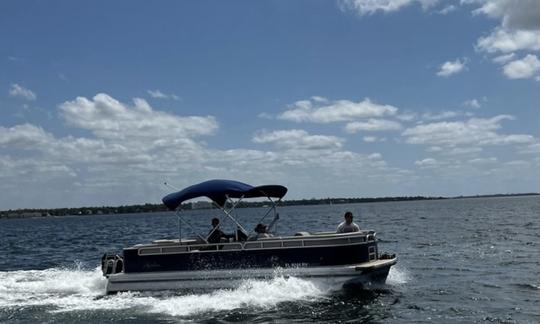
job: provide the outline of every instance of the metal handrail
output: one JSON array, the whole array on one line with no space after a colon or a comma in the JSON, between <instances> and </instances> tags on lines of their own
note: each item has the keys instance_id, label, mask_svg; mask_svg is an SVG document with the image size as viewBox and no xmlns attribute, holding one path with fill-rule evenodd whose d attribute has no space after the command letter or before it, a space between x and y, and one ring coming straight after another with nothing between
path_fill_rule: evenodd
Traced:
<instances>
[{"instance_id":1,"label":"metal handrail","mask_svg":"<svg viewBox=\"0 0 540 324\"><path fill-rule=\"evenodd\" d=\"M186 253L198 251L200 252L207 251L220 251L224 250L229 251L233 251L250 250L255 248L266 249L277 248L275 247L265 247L263 243L276 243L277 240L280 243L278 248L291 248L316 246L318 245L306 245L306 241L312 242L315 241L319 241L321 245L325 245L323 241L344 240L348 244L363 244L376 241L374 233L369 233L363 236L335 237L293 237L285 239L276 238L274 239L264 239L255 241L235 242L229 242L206 244L177 245L180 246L186 247L186 251L176 252L163 252L164 247L168 249L176 245L139 247L138 254L141 255L141 251L153 249L158 249L158 254L163 254ZM301 245L297 246L285 246L287 242L301 242ZM360 242L353 242L351 239L356 237L361 237L365 239ZM330 243L329 245L339 245L344 243ZM233 246L237 248L227 249L226 246ZM248 247L245 245L256 245L256 247ZM155 253L147 253L150 254L157 254Z\"/></svg>"}]
</instances>

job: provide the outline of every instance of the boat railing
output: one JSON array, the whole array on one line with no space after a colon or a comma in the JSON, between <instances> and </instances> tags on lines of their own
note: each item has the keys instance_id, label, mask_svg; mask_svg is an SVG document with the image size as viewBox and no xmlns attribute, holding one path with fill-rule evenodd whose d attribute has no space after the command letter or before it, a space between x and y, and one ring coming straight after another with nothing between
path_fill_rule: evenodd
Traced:
<instances>
[{"instance_id":1,"label":"boat railing","mask_svg":"<svg viewBox=\"0 0 540 324\"><path fill-rule=\"evenodd\" d=\"M192 244L182 245L178 244L174 245L168 244L163 245L141 246L138 247L138 255L173 254L181 253L202 252L229 251L234 250L239 251L244 250L280 248L317 247L341 245L342 244L358 244L376 241L375 232L370 231L361 235L348 233L318 236L319 235L305 236L273 237L260 239L255 241L235 242L225 242L213 244ZM369 251L370 259L376 258L376 250Z\"/></svg>"}]
</instances>

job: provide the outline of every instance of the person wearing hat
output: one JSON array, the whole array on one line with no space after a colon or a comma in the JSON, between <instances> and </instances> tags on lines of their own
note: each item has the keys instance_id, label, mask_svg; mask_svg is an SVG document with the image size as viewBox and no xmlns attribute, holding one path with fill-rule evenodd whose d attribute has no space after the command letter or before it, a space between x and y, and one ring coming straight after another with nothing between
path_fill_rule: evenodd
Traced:
<instances>
[{"instance_id":1,"label":"person wearing hat","mask_svg":"<svg viewBox=\"0 0 540 324\"><path fill-rule=\"evenodd\" d=\"M342 223L341 222L337 228L337 233L339 233L358 232L360 229L358 225L353 222L353 216L352 212L348 211L343 215L345 220Z\"/></svg>"},{"instance_id":2,"label":"person wearing hat","mask_svg":"<svg viewBox=\"0 0 540 324\"><path fill-rule=\"evenodd\" d=\"M249 237L248 240L257 240L263 238L273 237L273 235L268 232L268 226L264 224L260 223L258 224L257 224L254 230L255 234Z\"/></svg>"}]
</instances>

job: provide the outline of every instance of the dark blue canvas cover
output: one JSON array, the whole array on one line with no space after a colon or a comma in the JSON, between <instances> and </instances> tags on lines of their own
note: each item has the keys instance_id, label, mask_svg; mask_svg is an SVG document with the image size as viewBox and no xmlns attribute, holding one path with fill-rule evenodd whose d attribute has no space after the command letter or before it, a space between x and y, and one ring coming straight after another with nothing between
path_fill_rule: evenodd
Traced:
<instances>
[{"instance_id":1,"label":"dark blue canvas cover","mask_svg":"<svg viewBox=\"0 0 540 324\"><path fill-rule=\"evenodd\" d=\"M167 207L172 210L176 209L179 205L188 200L199 197L207 197L222 207L228 197L233 198L247 198L264 197L281 198L287 193L287 188L280 185L266 185L254 187L244 183L232 180L220 180L216 179L207 181L190 186L180 191L165 196L162 200Z\"/></svg>"}]
</instances>

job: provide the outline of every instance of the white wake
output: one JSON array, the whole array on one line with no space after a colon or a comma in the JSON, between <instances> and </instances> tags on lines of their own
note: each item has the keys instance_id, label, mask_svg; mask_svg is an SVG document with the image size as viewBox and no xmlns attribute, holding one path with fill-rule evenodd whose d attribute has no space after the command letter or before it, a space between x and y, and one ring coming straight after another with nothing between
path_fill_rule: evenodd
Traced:
<instances>
[{"instance_id":1,"label":"white wake","mask_svg":"<svg viewBox=\"0 0 540 324\"><path fill-rule=\"evenodd\" d=\"M295 278L277 277L273 279L264 281L258 280L246 280L238 288L229 290L219 290L206 294L199 294L160 296L154 296L142 293L122 293L110 296L104 296L106 281L99 268L92 270L54 268L45 270L10 271L0 272L0 308L42 306L49 312L66 312L90 310L124 310L129 309L135 312L167 314L173 316L184 316L200 313L246 308L270 308L282 302L300 300L314 300L325 298L330 288L316 282Z\"/></svg>"},{"instance_id":2,"label":"white wake","mask_svg":"<svg viewBox=\"0 0 540 324\"><path fill-rule=\"evenodd\" d=\"M386 284L391 285L401 285L405 284L411 280L411 277L409 273L406 269L400 268L393 266L391 268L386 281Z\"/></svg>"}]
</instances>

